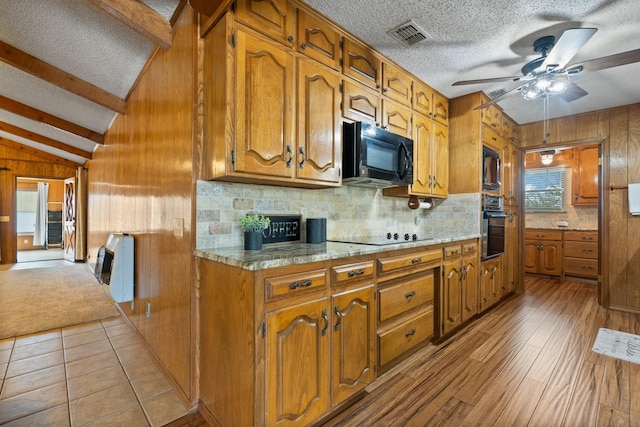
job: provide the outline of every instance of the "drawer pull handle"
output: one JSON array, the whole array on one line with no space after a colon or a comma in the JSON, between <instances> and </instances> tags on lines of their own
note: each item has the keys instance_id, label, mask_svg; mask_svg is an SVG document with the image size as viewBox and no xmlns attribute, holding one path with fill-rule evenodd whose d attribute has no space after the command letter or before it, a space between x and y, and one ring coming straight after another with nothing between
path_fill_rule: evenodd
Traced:
<instances>
[{"instance_id":1,"label":"drawer pull handle","mask_svg":"<svg viewBox=\"0 0 640 427\"><path fill-rule=\"evenodd\" d=\"M416 332L416 329L415 328L411 329L412 330L406 332L405 335L407 337L413 336Z\"/></svg>"},{"instance_id":2,"label":"drawer pull handle","mask_svg":"<svg viewBox=\"0 0 640 427\"><path fill-rule=\"evenodd\" d=\"M584 270L593 270L593 267L591 266L582 266L581 268Z\"/></svg>"},{"instance_id":3,"label":"drawer pull handle","mask_svg":"<svg viewBox=\"0 0 640 427\"><path fill-rule=\"evenodd\" d=\"M408 299L409 299L414 296L416 295L416 291L415 290L410 292L406 294L405 293L405 298Z\"/></svg>"},{"instance_id":4,"label":"drawer pull handle","mask_svg":"<svg viewBox=\"0 0 640 427\"><path fill-rule=\"evenodd\" d=\"M307 279L307 280L300 282L294 282L289 285L290 290L295 290L295 289L307 287L311 285L312 283L312 281Z\"/></svg>"},{"instance_id":5,"label":"drawer pull handle","mask_svg":"<svg viewBox=\"0 0 640 427\"><path fill-rule=\"evenodd\" d=\"M321 336L325 336L329 325L329 321L328 319L326 310L322 310L322 315L321 315L325 322L325 325L321 332Z\"/></svg>"},{"instance_id":6,"label":"drawer pull handle","mask_svg":"<svg viewBox=\"0 0 640 427\"><path fill-rule=\"evenodd\" d=\"M582 252L588 252L590 253L594 251L592 249L584 248L583 247Z\"/></svg>"},{"instance_id":7,"label":"drawer pull handle","mask_svg":"<svg viewBox=\"0 0 640 427\"><path fill-rule=\"evenodd\" d=\"M339 326L341 323L341 318L342 318L339 307L335 305L334 309L334 313L335 313L337 317L337 321L334 325L334 330L337 331L339 330Z\"/></svg>"},{"instance_id":8,"label":"drawer pull handle","mask_svg":"<svg viewBox=\"0 0 640 427\"><path fill-rule=\"evenodd\" d=\"M456 249L457 250L453 250L449 253L452 255L456 255L458 254L458 250Z\"/></svg>"},{"instance_id":9,"label":"drawer pull handle","mask_svg":"<svg viewBox=\"0 0 640 427\"><path fill-rule=\"evenodd\" d=\"M420 257L416 258L413 258L411 261L412 265L413 264L421 263L422 262L422 258Z\"/></svg>"},{"instance_id":10,"label":"drawer pull handle","mask_svg":"<svg viewBox=\"0 0 640 427\"><path fill-rule=\"evenodd\" d=\"M348 277L350 277L359 276L364 274L364 269L361 269L357 270L353 270L348 272Z\"/></svg>"}]
</instances>

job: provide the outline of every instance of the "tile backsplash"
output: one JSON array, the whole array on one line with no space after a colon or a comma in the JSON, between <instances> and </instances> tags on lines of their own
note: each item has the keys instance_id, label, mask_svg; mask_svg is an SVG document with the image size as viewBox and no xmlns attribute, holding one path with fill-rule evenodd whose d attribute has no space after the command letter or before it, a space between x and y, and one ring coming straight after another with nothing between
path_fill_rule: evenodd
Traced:
<instances>
[{"instance_id":1,"label":"tile backsplash","mask_svg":"<svg viewBox=\"0 0 640 427\"><path fill-rule=\"evenodd\" d=\"M302 215L301 237L305 241L306 231L304 223L307 218L327 218L327 238L336 238L366 235L381 235L390 232L417 234L421 237L437 237L480 234L480 193L450 195L445 200L435 199L435 206L429 210L420 209L412 210L408 208L408 198L382 196L382 190L344 185L340 188L315 190L210 181L197 181L196 231L196 248L201 249L241 246L243 242L243 234L238 222L239 217L248 213L279 215Z\"/></svg>"}]
</instances>

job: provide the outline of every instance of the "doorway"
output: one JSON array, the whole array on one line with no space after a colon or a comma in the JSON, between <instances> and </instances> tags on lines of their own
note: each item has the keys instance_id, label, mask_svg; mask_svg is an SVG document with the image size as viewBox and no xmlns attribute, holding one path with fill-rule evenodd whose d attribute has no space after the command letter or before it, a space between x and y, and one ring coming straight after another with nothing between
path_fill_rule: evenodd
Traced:
<instances>
[{"instance_id":1,"label":"doorway","mask_svg":"<svg viewBox=\"0 0 640 427\"><path fill-rule=\"evenodd\" d=\"M523 195L524 235L524 273L552 276L562 280L566 279L594 284L598 284L600 249L598 244L601 227L602 181L601 159L602 140L576 141L575 142L554 146L538 147L524 151Z\"/></svg>"},{"instance_id":2,"label":"doorway","mask_svg":"<svg viewBox=\"0 0 640 427\"><path fill-rule=\"evenodd\" d=\"M62 214L64 194L64 180L26 177L16 177L15 207L17 263L30 263L46 261L64 260L64 246L62 236L63 229Z\"/></svg>"}]
</instances>

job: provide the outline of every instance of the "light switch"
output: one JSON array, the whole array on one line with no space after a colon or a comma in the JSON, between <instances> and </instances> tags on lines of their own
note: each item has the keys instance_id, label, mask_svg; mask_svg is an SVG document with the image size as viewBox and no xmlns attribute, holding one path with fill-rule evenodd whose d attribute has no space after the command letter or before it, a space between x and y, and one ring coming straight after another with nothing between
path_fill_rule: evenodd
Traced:
<instances>
[{"instance_id":1,"label":"light switch","mask_svg":"<svg viewBox=\"0 0 640 427\"><path fill-rule=\"evenodd\" d=\"M10 216L0 216L0 222L10 222Z\"/></svg>"}]
</instances>

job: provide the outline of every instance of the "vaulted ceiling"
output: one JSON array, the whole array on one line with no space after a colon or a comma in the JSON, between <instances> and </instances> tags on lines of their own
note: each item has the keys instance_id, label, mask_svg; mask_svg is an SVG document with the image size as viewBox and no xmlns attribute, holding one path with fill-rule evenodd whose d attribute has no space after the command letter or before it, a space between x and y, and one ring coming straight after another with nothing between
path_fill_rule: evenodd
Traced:
<instances>
[{"instance_id":1,"label":"vaulted ceiling","mask_svg":"<svg viewBox=\"0 0 640 427\"><path fill-rule=\"evenodd\" d=\"M0 144L29 152L54 162L80 166L90 158L116 116L124 113L127 97L156 49L170 49L172 42L172 23L188 3L183 0L0 0ZM399 64L449 98L480 90L490 93L512 89L517 82L509 81L460 86L451 86L456 81L520 75L521 66L540 55L533 51L533 40L545 35L561 36L565 29L591 27L598 30L570 62L576 63L640 48L640 4L635 0L498 0L486 1L438 0L304 0L310 5ZM581 73L571 78L589 94L573 102L550 98L549 118L640 102L640 62L603 70ZM526 101L517 93L497 102L511 117L521 124L541 120L543 109L541 101ZM425 31L426 39L412 46L405 46L387 33L410 20ZM220 0L191 0L195 5L228 3Z\"/></svg>"}]
</instances>

